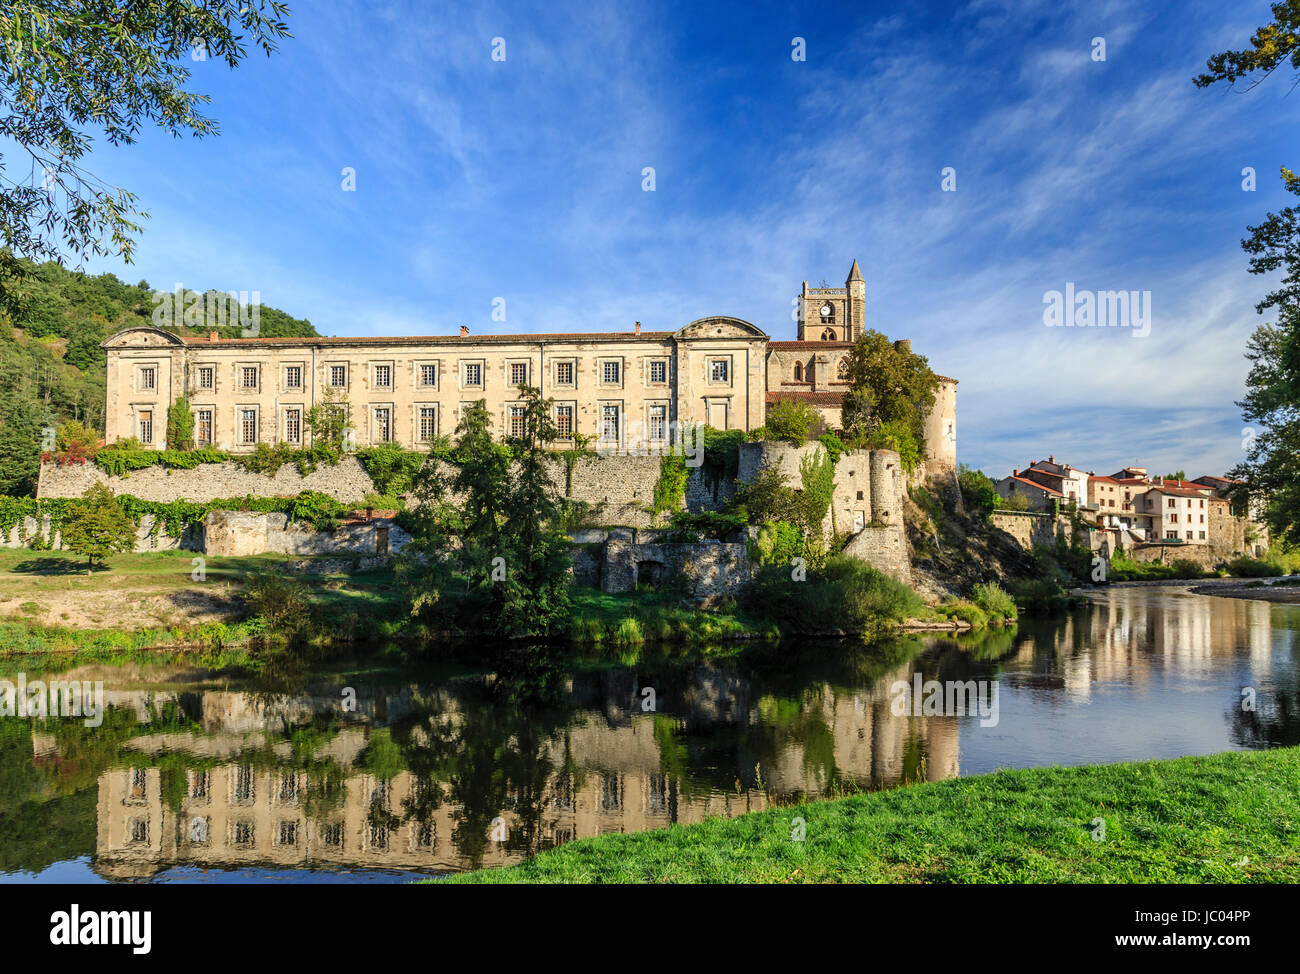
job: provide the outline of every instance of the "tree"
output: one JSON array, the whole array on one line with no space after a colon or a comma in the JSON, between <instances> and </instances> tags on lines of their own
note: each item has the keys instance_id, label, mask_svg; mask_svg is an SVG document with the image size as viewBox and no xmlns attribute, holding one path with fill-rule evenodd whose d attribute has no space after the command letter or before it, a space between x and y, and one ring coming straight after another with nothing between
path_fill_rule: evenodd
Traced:
<instances>
[{"instance_id":1,"label":"tree","mask_svg":"<svg viewBox=\"0 0 1300 974\"><path fill-rule=\"evenodd\" d=\"M166 445L170 450L189 451L194 449L194 432L195 424L188 397L184 394L168 407L166 437Z\"/></svg>"},{"instance_id":2,"label":"tree","mask_svg":"<svg viewBox=\"0 0 1300 974\"><path fill-rule=\"evenodd\" d=\"M908 432L918 455L923 455L925 446L924 423L935 402L938 380L925 357L912 352L907 344L893 344L883 333L868 329L857 339L849 356L847 371L850 387L844 398L842 420L844 428L856 445L864 443L868 434L882 425L898 423Z\"/></svg>"},{"instance_id":3,"label":"tree","mask_svg":"<svg viewBox=\"0 0 1300 974\"><path fill-rule=\"evenodd\" d=\"M75 553L89 557L88 574L98 559L101 563L109 554L133 550L136 540L136 525L121 506L110 488L98 482L83 493L83 503L70 507L60 528L63 546Z\"/></svg>"},{"instance_id":4,"label":"tree","mask_svg":"<svg viewBox=\"0 0 1300 974\"><path fill-rule=\"evenodd\" d=\"M340 390L329 388L323 393L321 401L314 405L307 411L304 422L311 435L312 447L339 450L344 447L348 432L351 428L351 406L344 393Z\"/></svg>"},{"instance_id":5,"label":"tree","mask_svg":"<svg viewBox=\"0 0 1300 974\"><path fill-rule=\"evenodd\" d=\"M218 124L198 111L210 98L185 89L190 73L184 63L189 57L223 59L232 69L247 57L249 43L270 55L283 37L291 36L283 20L288 6L277 0L49 0L11 0L0 8L0 135L25 151L26 174L11 173L0 157L0 281L24 276L20 258L59 259L66 251L76 256L119 255L129 262L146 213L138 208L135 193L108 185L82 167L80 160L90 150L92 126L113 145L133 144L143 123L151 123L176 137L188 133L198 137L218 133ZM16 309L20 303L12 286L0 287L0 301Z\"/></svg>"},{"instance_id":6,"label":"tree","mask_svg":"<svg viewBox=\"0 0 1300 974\"><path fill-rule=\"evenodd\" d=\"M1245 484L1232 492L1234 505L1263 507L1274 538L1288 543L1300 543L1300 206L1293 205L1268 215L1260 225L1247 227L1250 235L1240 243L1249 256L1248 269L1251 274L1282 274L1278 284L1256 306L1257 314L1276 307L1278 319L1257 327L1248 344L1246 357L1251 363L1245 398L1238 403L1247 422L1259 423L1261 430L1249 429L1243 439L1247 458L1229 472ZM1251 38L1251 49L1224 52L1207 59L1208 71L1193 79L1198 87L1209 87L1223 80L1231 84L1249 78L1253 89L1286 60L1300 70L1300 0L1288 0L1272 4L1273 22L1260 27ZM1300 197L1300 177L1285 167L1280 172L1285 191Z\"/></svg>"},{"instance_id":7,"label":"tree","mask_svg":"<svg viewBox=\"0 0 1300 974\"><path fill-rule=\"evenodd\" d=\"M768 439L783 441L798 445L805 443L809 439L813 429L821 423L821 416L812 406L805 402L796 400L780 400L767 410L765 425Z\"/></svg>"}]
</instances>

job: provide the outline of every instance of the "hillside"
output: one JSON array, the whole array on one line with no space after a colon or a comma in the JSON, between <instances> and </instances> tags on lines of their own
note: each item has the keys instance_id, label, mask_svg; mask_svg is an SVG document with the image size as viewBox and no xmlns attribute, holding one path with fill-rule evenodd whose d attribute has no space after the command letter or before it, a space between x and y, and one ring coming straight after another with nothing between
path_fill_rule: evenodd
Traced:
<instances>
[{"instance_id":1,"label":"hillside","mask_svg":"<svg viewBox=\"0 0 1300 974\"><path fill-rule=\"evenodd\" d=\"M154 289L147 281L127 285L112 274L92 276L51 263L28 265L15 296L20 309L11 316L0 310L0 494L20 495L33 493L38 466L43 427L77 419L93 429L103 429L105 358L99 345L112 334L125 328L153 323ZM260 335L310 337L318 334L307 319L297 319L277 308L260 306ZM226 337L239 337L239 324L219 326L205 321L197 326L167 329L183 336L216 330Z\"/></svg>"}]
</instances>

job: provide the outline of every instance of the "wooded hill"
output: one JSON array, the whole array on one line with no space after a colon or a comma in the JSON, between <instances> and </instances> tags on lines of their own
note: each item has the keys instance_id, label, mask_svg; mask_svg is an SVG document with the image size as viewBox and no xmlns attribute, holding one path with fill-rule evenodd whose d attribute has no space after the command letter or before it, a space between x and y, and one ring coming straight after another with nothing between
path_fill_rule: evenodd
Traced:
<instances>
[{"instance_id":1,"label":"wooded hill","mask_svg":"<svg viewBox=\"0 0 1300 974\"><path fill-rule=\"evenodd\" d=\"M111 273L92 276L49 263L27 266L16 294L19 310L10 315L0 310L0 494L23 495L34 492L39 463L43 428L76 419L92 429L104 429L105 356L100 344L119 329L154 324L155 290L147 281L127 285ZM266 337L310 337L319 334L307 319L297 319L278 309L262 305L259 311L259 334ZM223 337L239 337L241 325L207 319L206 309L199 324L164 329L180 335L200 335L216 329Z\"/></svg>"}]
</instances>

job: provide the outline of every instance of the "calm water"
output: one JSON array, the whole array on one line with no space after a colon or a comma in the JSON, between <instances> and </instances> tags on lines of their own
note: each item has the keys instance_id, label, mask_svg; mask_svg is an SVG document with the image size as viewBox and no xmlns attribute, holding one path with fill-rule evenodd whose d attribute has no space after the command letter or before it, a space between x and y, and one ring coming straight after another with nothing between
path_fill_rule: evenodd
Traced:
<instances>
[{"instance_id":1,"label":"calm water","mask_svg":"<svg viewBox=\"0 0 1300 974\"><path fill-rule=\"evenodd\" d=\"M835 643L752 650L737 660L542 670L514 663L491 672L387 666L235 681L179 668L82 668L64 678L103 679L111 711L98 730L67 720L0 719L0 879L11 881L300 882L392 882L444 871L513 862L574 838L731 816L811 797L1015 767L1159 758L1300 743L1300 607L1195 596L1171 589L1115 589L1072 615L973 641L915 637L870 650ZM985 680L997 688L997 724L972 716L898 714L896 682ZM1242 688L1254 688L1256 711L1242 712ZM14 664L0 664L0 677L17 680Z\"/></svg>"}]
</instances>

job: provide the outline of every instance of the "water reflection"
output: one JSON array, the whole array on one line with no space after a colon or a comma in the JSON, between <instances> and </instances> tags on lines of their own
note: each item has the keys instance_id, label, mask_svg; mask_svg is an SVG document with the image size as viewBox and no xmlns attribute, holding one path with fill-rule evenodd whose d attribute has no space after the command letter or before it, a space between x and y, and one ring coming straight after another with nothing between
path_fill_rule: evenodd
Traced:
<instances>
[{"instance_id":1,"label":"water reflection","mask_svg":"<svg viewBox=\"0 0 1300 974\"><path fill-rule=\"evenodd\" d=\"M1297 608L1137 588L1111 591L1086 610L978 640L908 639L873 649L821 644L754 651L735 661L568 670L523 662L483 675L424 670L221 684L172 673L100 669L110 711L101 729L89 730L76 721L0 721L0 871L31 870L86 855L101 878L148 880L177 867L203 869L443 871L511 863L576 838L701 821L816 797L1012 766L1154 757L1300 742L1296 657ZM1002 719L985 729L973 718L899 716L892 705L891 684L917 674L938 680L997 679L1002 689ZM1243 713L1238 706L1242 686L1256 689L1260 709Z\"/></svg>"}]
</instances>

